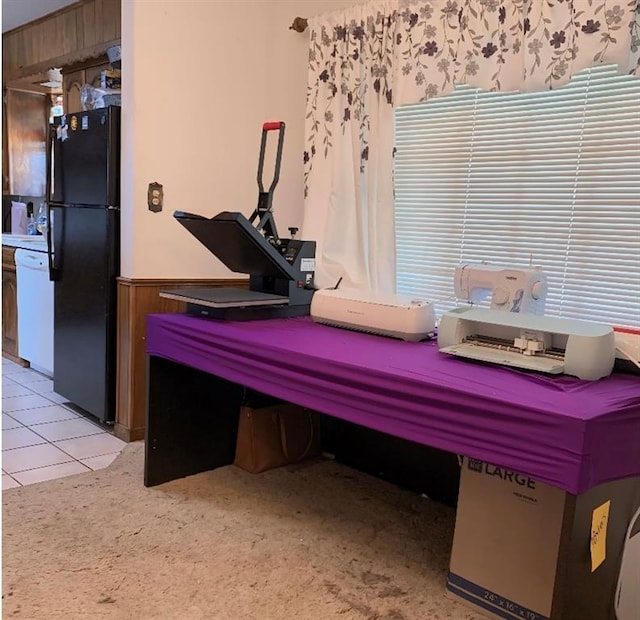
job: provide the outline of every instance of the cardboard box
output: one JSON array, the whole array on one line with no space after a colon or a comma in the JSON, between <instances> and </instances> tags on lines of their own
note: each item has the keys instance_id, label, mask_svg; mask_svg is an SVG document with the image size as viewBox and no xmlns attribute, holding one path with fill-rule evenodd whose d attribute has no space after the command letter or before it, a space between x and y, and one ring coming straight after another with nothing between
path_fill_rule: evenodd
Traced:
<instances>
[{"instance_id":1,"label":"cardboard box","mask_svg":"<svg viewBox=\"0 0 640 620\"><path fill-rule=\"evenodd\" d=\"M640 601L639 575L632 575L640 563L640 536L640 477L606 483L576 496L523 475L480 461L464 458L462 466L455 530L447 588L450 595L490 617L513 620L637 620ZM622 615L625 609L633 610L635 618Z\"/></svg>"}]
</instances>

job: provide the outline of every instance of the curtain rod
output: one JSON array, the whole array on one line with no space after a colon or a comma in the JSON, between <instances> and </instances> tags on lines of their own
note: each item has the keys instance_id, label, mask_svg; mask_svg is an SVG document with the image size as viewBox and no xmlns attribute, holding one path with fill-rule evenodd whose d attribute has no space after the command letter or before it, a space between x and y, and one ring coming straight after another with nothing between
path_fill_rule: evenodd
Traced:
<instances>
[{"instance_id":1,"label":"curtain rod","mask_svg":"<svg viewBox=\"0 0 640 620\"><path fill-rule=\"evenodd\" d=\"M308 19L300 17L296 17L293 21L292 25L288 28L300 33L304 32L307 28L308 24Z\"/></svg>"}]
</instances>

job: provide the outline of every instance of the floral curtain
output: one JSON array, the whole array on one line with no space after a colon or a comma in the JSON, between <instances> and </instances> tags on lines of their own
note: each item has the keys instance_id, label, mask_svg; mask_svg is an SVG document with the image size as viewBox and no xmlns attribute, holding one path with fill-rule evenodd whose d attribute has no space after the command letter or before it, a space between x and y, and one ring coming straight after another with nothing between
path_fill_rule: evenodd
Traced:
<instances>
[{"instance_id":1,"label":"floral curtain","mask_svg":"<svg viewBox=\"0 0 640 620\"><path fill-rule=\"evenodd\" d=\"M496 91L525 90L533 91L562 87L579 70L598 63L617 63L620 71L640 75L638 64L640 41L640 0L386 0L370 2L310 19L310 44L306 118L304 237L318 241L316 281L319 287L333 286L342 277L341 285L392 293L395 289L395 245L393 191L394 106L417 103L451 92L458 82Z\"/></svg>"},{"instance_id":2,"label":"floral curtain","mask_svg":"<svg viewBox=\"0 0 640 620\"><path fill-rule=\"evenodd\" d=\"M396 105L413 103L451 92L455 83L465 83L492 91L537 91L560 87L568 82L572 75L589 66L600 63L616 63L625 73L637 69L632 48L638 48L638 0L451 0L437 1L401 0L398 5L396 52L400 70L396 77Z\"/></svg>"}]
</instances>

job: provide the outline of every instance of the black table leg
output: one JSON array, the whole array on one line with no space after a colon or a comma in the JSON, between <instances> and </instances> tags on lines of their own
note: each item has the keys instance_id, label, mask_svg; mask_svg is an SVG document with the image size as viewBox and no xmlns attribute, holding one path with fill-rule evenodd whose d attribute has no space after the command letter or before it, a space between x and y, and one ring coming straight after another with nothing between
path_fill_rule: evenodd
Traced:
<instances>
[{"instance_id":1,"label":"black table leg","mask_svg":"<svg viewBox=\"0 0 640 620\"><path fill-rule=\"evenodd\" d=\"M148 356L148 397L145 436L145 459L144 486L151 486L229 464L234 461L240 407L243 395L243 387L215 376L159 357Z\"/></svg>"}]
</instances>

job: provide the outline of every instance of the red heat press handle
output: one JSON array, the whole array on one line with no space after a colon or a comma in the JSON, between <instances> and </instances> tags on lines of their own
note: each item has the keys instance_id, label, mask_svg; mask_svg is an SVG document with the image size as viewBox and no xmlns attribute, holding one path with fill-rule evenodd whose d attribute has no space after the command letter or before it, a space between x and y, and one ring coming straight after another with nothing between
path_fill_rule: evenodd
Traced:
<instances>
[{"instance_id":1,"label":"red heat press handle","mask_svg":"<svg viewBox=\"0 0 640 620\"><path fill-rule=\"evenodd\" d=\"M263 131L278 130L284 125L284 122L280 121L276 121L278 122L265 122L263 125Z\"/></svg>"}]
</instances>

